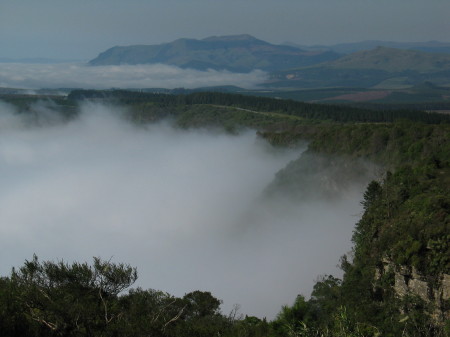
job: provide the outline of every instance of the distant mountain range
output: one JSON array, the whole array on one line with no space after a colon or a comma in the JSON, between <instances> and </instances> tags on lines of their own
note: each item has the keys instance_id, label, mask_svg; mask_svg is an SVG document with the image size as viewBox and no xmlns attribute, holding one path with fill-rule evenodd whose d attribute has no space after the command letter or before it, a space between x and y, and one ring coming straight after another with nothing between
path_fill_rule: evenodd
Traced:
<instances>
[{"instance_id":1,"label":"distant mountain range","mask_svg":"<svg viewBox=\"0 0 450 337\"><path fill-rule=\"evenodd\" d=\"M381 70L389 72L399 72L411 70L419 72L433 72L446 70L450 70L450 54L439 54L410 50L406 50L383 47L378 47L371 50L365 50L353 53L342 57L334 61L326 63L328 67L344 69L372 69Z\"/></svg>"},{"instance_id":2,"label":"distant mountain range","mask_svg":"<svg viewBox=\"0 0 450 337\"><path fill-rule=\"evenodd\" d=\"M138 45L121 47L119 46L110 48L88 63L92 65L149 64L159 63L177 66L183 68L191 68L201 70L211 69L220 70L227 70L235 72L247 72L257 69L269 71L303 67L337 59L340 55L331 51L305 51L295 47L283 45L274 45L249 35L236 35L234 36L214 36L200 40L192 39L179 39L172 42L156 45Z\"/></svg>"},{"instance_id":3,"label":"distant mountain range","mask_svg":"<svg viewBox=\"0 0 450 337\"><path fill-rule=\"evenodd\" d=\"M257 69L268 71L271 79L263 85L275 88L322 88L326 87L387 88L392 89L410 87L425 82L429 82L439 85L450 85L450 54L425 52L417 49L430 50L450 50L450 44L436 42L414 43L400 43L388 42L383 44L403 47L397 48L381 46L382 41L368 41L360 43L336 45L332 48L319 50L320 46L310 47L308 51L294 46L276 45L263 41L249 35L236 35L232 36L209 37L202 40L188 39L179 39L170 43L155 45L143 45L116 47L107 50L88 63L93 66L131 64L152 64L159 63L200 70L212 69L239 72L247 72ZM338 51L358 50L349 54L339 54ZM369 50L359 50L366 47L374 47Z\"/></svg>"},{"instance_id":4,"label":"distant mountain range","mask_svg":"<svg viewBox=\"0 0 450 337\"><path fill-rule=\"evenodd\" d=\"M305 50L316 51L332 51L341 54L347 54L359 51L373 49L377 47L384 47L428 52L435 53L450 53L450 43L436 41L420 42L398 42L374 40L365 41L350 43L344 43L332 45L303 45L287 42L284 44Z\"/></svg>"},{"instance_id":5,"label":"distant mountain range","mask_svg":"<svg viewBox=\"0 0 450 337\"><path fill-rule=\"evenodd\" d=\"M336 87L358 87L369 88L373 87L395 89L414 86L421 83L430 82L439 85L450 85L450 54L432 53L383 47L378 47L367 51L360 51L343 56L339 59L308 67L273 72L269 86L303 88Z\"/></svg>"}]
</instances>

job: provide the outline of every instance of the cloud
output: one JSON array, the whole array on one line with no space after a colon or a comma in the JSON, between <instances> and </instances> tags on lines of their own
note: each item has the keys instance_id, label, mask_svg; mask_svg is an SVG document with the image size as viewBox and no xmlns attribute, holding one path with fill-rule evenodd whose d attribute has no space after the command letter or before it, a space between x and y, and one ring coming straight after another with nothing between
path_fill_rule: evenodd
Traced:
<instances>
[{"instance_id":1,"label":"cloud","mask_svg":"<svg viewBox=\"0 0 450 337\"><path fill-rule=\"evenodd\" d=\"M261 197L264 190L274 179L275 173L299 156L302 150L274 150L249 131L237 136L206 131L178 130L165 123L138 127L121 120L122 111L118 108L89 104L82 107L80 117L70 122L59 122L51 117L52 107L41 105L34 109L46 110L47 117L34 126L23 114L15 115L11 106L0 104L0 185L0 253L2 257L0 275L8 275L12 266L20 266L35 253L43 260L92 261L93 255L128 263L139 268L138 286L162 290L180 296L195 289L209 291L224 301L223 312L228 313L234 303L240 304L244 314L273 318L284 304L290 304L300 292L308 296L316 278L319 274L336 273L339 256L350 250L350 236L360 208L361 191L357 188L341 194L334 200L299 201L291 199Z\"/></svg>"},{"instance_id":2,"label":"cloud","mask_svg":"<svg viewBox=\"0 0 450 337\"><path fill-rule=\"evenodd\" d=\"M88 66L84 64L69 63L61 64L32 64L0 63L0 87L7 87L35 89L44 88L90 88L94 89L117 88L175 88L179 87L192 88L221 85L235 85L247 88L252 88L263 82L267 76L265 72L257 70L249 73L233 73L226 71L218 71L214 70L202 71L190 69L183 69L173 66L159 64L149 65L94 66Z\"/></svg>"}]
</instances>

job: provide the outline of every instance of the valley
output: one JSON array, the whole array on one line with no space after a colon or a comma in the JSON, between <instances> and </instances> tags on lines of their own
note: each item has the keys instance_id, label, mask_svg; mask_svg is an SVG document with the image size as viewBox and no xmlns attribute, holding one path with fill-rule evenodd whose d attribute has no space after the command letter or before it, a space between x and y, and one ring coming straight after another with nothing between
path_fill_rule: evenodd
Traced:
<instances>
[{"instance_id":1,"label":"valley","mask_svg":"<svg viewBox=\"0 0 450 337\"><path fill-rule=\"evenodd\" d=\"M130 167L139 181L141 165L145 168L146 150L158 149L159 140L144 144L140 138L127 140L128 129L140 137L155 136L167 129L168 122L172 131L163 139L169 152L148 152L165 159L180 136L184 143L203 144L206 156L221 154L210 163L223 163L227 168L247 162L222 162L225 153L205 146L223 140L224 132L232 137L229 141L238 142L250 131L272 146L272 151L287 151L288 158L272 179L266 180L262 195L252 195L260 206L244 210L240 219L238 211L248 200L230 204L234 211L207 226L202 217L215 209L214 197L196 193L202 201L194 222L176 232L190 242L188 228L203 228L202 232L213 234L193 251L180 242L179 246L197 261L209 265L201 253L213 243L220 254L210 268L217 274L243 251L247 252L241 259L247 263L262 263L256 255L275 259L278 243L282 242L293 262L282 254L272 267L280 273L291 273L290 268L301 270L310 260L298 258L309 254L300 247L309 247L306 243L300 244L302 237L319 236L329 249L336 244L331 263L340 263L341 272L320 276L312 286L311 295L299 294L273 318L252 314L245 316L228 316L219 310L220 301L208 291L186 292L184 296L165 294L156 302L158 290L137 288L122 295L111 293L108 301L115 304L107 312L123 317L98 326L104 331L122 331L126 336L133 327L142 333L155 330L162 336L183 336L188 333L209 335L218 331L225 335L283 336L289 331L319 333L329 336L345 334L348 328L363 336L376 336L380 330L386 335L406 331L411 336L444 336L449 313L447 305L448 249L445 240L448 235L449 133L448 115L414 110L395 110L385 111L299 102L218 92L202 92L177 95L122 91L75 90L66 97L56 97L4 94L1 99L18 108L15 113L24 128L35 125L35 136L42 131L58 134L59 123L72 132L58 142L59 146L68 141L73 155L79 141L100 140L103 148L101 154L90 153L90 161L103 168L102 158L106 158L109 171L121 185L122 194L132 186L143 186L131 177L124 180L123 169L116 166L114 158L124 149L127 157L140 165ZM46 268L62 269L66 273L77 273L81 266L48 261L40 262L36 256L13 274L2 278L0 304L12 295L21 300L5 311L18 322L25 320L27 310L21 309L22 301L34 306L32 287L44 287L53 301L63 308L68 305L65 300L74 294L62 284L78 285L64 277L49 287L38 280L55 277ZM48 304L42 304L37 322L23 327L30 330L41 319L77 329L96 329L89 320L104 311L80 289L81 308L92 310L77 328L73 320L81 312L75 306L68 317L61 316ZM147 323L136 323L140 316L134 310L144 298L154 298L145 308L149 315L158 315L167 304L173 313ZM103 262L127 277L122 285L129 288L136 280L129 267L99 260L93 266L83 265L89 275ZM188 199L179 200L162 188L154 202L165 199L175 209ZM337 257L341 240L348 235L353 226L352 251ZM91 225L115 238L113 232L120 230L120 221ZM224 254L228 246L214 236L218 234L233 236L239 233L232 245L236 252ZM205 171L207 164L197 166L187 165L186 158L183 165L206 177L209 172L222 172L220 167ZM198 205L194 198L190 207L176 211L186 214L183 221L189 220ZM136 200L129 216L133 217L149 207ZM257 290L260 281L249 276L239 281ZM414 275L415 283L424 285L418 288L411 283L400 283L402 275ZM18 165L30 156L8 157L7 165ZM204 192L208 190L191 184L195 182L192 177L181 184ZM131 126L107 117L112 113L123 117ZM363 209L353 221L349 212L356 212L358 201ZM198 307L201 313L188 312L188 303ZM94 132L80 138L86 125ZM155 170L161 162L157 161L145 170ZM17 286L22 295L13 295L10 291ZM167 228L181 225L168 219ZM76 227L72 227L72 240L77 240ZM301 155L288 152L302 147ZM227 210L228 200L222 198L220 202ZM176 167L165 167L165 172L177 171ZM188 150L189 157L203 152ZM35 267L43 276L32 276ZM302 225L302 219L310 219L310 225ZM65 291L69 297L58 297L60 291ZM206 132L213 132L214 138L206 138ZM424 296L421 288L434 295ZM204 275L201 282L206 282L211 276ZM104 179L95 178L95 187ZM220 206L215 212L226 215ZM115 248L124 257L129 253ZM164 181L179 179L169 175ZM36 303L47 303L45 296ZM80 167L81 162L71 161L73 165ZM302 271L292 281L301 279ZM232 173L228 179L234 180L236 175ZM143 281L150 282L144 272ZM345 209L345 216L336 216ZM178 276L171 281L178 285ZM129 152L135 147L142 150ZM144 230L149 224L138 227Z\"/></svg>"}]
</instances>

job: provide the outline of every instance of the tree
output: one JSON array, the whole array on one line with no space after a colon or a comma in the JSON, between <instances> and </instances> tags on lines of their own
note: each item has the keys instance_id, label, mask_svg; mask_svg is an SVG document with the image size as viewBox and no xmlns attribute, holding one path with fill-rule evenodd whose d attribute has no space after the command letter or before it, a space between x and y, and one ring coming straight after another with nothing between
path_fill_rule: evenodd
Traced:
<instances>
[{"instance_id":1,"label":"tree","mask_svg":"<svg viewBox=\"0 0 450 337\"><path fill-rule=\"evenodd\" d=\"M31 326L27 323L27 319L21 310L20 304L17 299L19 293L18 288L11 280L10 278L4 277L0 277L0 331L2 336L28 336L32 335Z\"/></svg>"},{"instance_id":2,"label":"tree","mask_svg":"<svg viewBox=\"0 0 450 337\"><path fill-rule=\"evenodd\" d=\"M198 291L191 292L185 295L183 298L187 303L187 312L189 316L194 317L198 317L211 316L216 315L220 313L220 306L222 301L216 298L209 292Z\"/></svg>"},{"instance_id":3,"label":"tree","mask_svg":"<svg viewBox=\"0 0 450 337\"><path fill-rule=\"evenodd\" d=\"M72 336L81 334L87 336L102 335L119 320L122 314L118 305L117 295L134 283L137 278L137 270L128 265L111 263L110 261L104 261L99 258L94 258L94 263L92 267L85 263L81 264L76 262L69 264L62 261L56 262L49 261L40 262L35 254L31 261L26 261L24 265L17 271L13 268L11 280L19 289L18 300L24 313L30 322L35 324L38 330L44 327L50 331L50 335L57 335Z\"/></svg>"},{"instance_id":4,"label":"tree","mask_svg":"<svg viewBox=\"0 0 450 337\"><path fill-rule=\"evenodd\" d=\"M121 322L118 336L166 336L170 335L170 330L181 321L181 317L186 308L186 304L182 299L174 297L167 293L161 291L151 290L145 290L139 288L135 289L131 289L128 294L120 297L121 306L125 313Z\"/></svg>"},{"instance_id":5,"label":"tree","mask_svg":"<svg viewBox=\"0 0 450 337\"><path fill-rule=\"evenodd\" d=\"M185 304L184 311L179 322L174 329L172 329L169 335L173 336L182 337L194 336L197 337L206 337L223 335L223 334L229 327L229 323L228 319L220 314L220 306L222 301L212 296L210 292L196 290L187 294L181 299Z\"/></svg>"},{"instance_id":6,"label":"tree","mask_svg":"<svg viewBox=\"0 0 450 337\"><path fill-rule=\"evenodd\" d=\"M376 181L371 181L368 186L365 192L363 197L363 201L360 202L366 211L373 203L374 202L381 197L382 193L382 188L380 184Z\"/></svg>"}]
</instances>

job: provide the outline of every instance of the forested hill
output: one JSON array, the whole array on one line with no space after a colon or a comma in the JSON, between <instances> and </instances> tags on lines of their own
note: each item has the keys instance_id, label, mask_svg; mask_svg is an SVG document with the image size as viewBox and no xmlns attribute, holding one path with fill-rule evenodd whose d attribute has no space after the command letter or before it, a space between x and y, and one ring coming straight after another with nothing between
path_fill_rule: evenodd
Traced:
<instances>
[{"instance_id":1,"label":"forested hill","mask_svg":"<svg viewBox=\"0 0 450 337\"><path fill-rule=\"evenodd\" d=\"M428 123L443 123L450 122L450 116L436 113L429 113L422 111L394 110L380 110L376 111L372 110L333 105L316 104L306 103L290 100L284 100L236 94L215 92L202 92L185 95L175 95L146 93L131 91L114 90L108 91L103 90L99 91L95 90L75 90L70 93L68 97L71 100L96 99L111 100L117 100L126 104L149 103L164 107L180 105L214 105L232 107L237 107L243 109L253 110L257 112L274 112L309 119L326 120L340 122L391 122L401 119L406 119Z\"/></svg>"}]
</instances>

